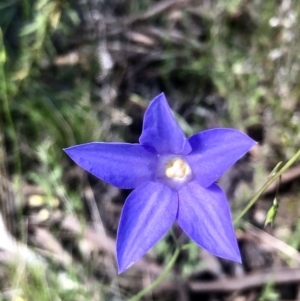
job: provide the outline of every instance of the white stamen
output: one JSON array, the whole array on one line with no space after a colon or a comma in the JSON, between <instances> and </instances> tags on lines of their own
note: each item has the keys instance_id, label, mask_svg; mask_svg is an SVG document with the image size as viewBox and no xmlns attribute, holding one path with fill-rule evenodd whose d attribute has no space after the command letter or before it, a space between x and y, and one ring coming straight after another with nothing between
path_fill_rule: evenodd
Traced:
<instances>
[{"instance_id":1,"label":"white stamen","mask_svg":"<svg viewBox=\"0 0 300 301\"><path fill-rule=\"evenodd\" d=\"M186 162L185 162L180 158L176 158L176 159L169 161L166 164L166 171L165 173L168 178L172 178L177 179L175 178L182 179L185 177L189 167Z\"/></svg>"},{"instance_id":2,"label":"white stamen","mask_svg":"<svg viewBox=\"0 0 300 301\"><path fill-rule=\"evenodd\" d=\"M186 161L184 157L171 155L166 155L162 156L159 156L158 163L157 175L157 179L164 181L167 185L173 188L178 189L183 185L188 182L193 178L193 174L191 169L189 165Z\"/></svg>"}]
</instances>

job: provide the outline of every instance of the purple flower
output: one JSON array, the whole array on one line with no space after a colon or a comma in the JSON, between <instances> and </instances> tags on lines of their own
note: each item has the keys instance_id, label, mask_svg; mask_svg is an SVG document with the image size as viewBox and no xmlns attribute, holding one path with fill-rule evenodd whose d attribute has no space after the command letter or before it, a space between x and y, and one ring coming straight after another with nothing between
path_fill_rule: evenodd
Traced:
<instances>
[{"instance_id":1,"label":"purple flower","mask_svg":"<svg viewBox=\"0 0 300 301\"><path fill-rule=\"evenodd\" d=\"M70 147L64 150L78 165L102 180L123 189L135 189L127 198L121 215L117 238L117 257L119 273L123 272L139 259L165 235L172 225L176 221L185 233L196 243L216 256L240 262L241 259L231 219L231 215L226 197L215 181L256 143L245 134L234 129L219 128L203 131L187 139L178 125L169 107L163 92L151 102L145 114L142 133L138 144L94 142Z\"/></svg>"}]
</instances>

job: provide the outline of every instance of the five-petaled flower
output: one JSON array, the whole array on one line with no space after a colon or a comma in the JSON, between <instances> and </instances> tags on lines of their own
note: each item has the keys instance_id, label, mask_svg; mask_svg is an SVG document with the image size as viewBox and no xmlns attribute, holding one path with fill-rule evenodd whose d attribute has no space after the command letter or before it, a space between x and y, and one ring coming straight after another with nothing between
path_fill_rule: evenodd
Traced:
<instances>
[{"instance_id":1,"label":"five-petaled flower","mask_svg":"<svg viewBox=\"0 0 300 301\"><path fill-rule=\"evenodd\" d=\"M78 165L102 180L123 189L134 189L126 201L121 215L117 238L117 257L119 273L123 272L140 258L162 238L176 220L185 233L196 243L216 256L240 262L241 260L226 196L216 183L217 179L256 143L244 133L234 129L218 128L204 131L196 134L187 139L177 123L169 107L164 94L159 94L150 104L144 116L143 130L139 140L140 144L94 142L70 147L64 150Z\"/></svg>"}]
</instances>

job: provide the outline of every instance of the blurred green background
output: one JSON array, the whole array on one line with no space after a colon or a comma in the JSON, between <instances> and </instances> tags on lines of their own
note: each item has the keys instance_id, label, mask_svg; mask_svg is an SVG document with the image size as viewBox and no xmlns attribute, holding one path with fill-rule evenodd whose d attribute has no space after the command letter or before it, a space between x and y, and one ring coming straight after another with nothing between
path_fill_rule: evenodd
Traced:
<instances>
[{"instance_id":1,"label":"blurred green background","mask_svg":"<svg viewBox=\"0 0 300 301\"><path fill-rule=\"evenodd\" d=\"M150 100L163 90L178 120L187 135L207 128L221 126L237 128L246 132L260 143L258 154L252 154L254 177L251 187L234 197L234 210L240 210L278 162L287 160L299 149L300 133L300 84L300 30L299 23L300 1L275 0L190 0L165 1L149 0L138 1L122 0L0 0L0 183L1 212L7 228L16 240L37 249L40 256L48 258L57 249L42 253L34 239L37 229L50 229L54 239L61 241L61 229L56 225L60 222L46 224L52 213L76 217L83 229L90 223L95 223L95 210L105 207L96 200L96 209L86 208L93 205L83 200L90 186L103 198L120 198L114 204L112 216L108 216L104 224L113 240L119 211L126 196L105 186L99 188L95 179L88 179L85 173L73 165L62 151L64 147L91 141L118 141L137 142L141 129L143 114ZM62 244L76 259L74 264L49 261L43 270L38 263L9 265L0 272L1 300L77 300L125 300L134 293L118 282L113 260L110 271L101 266L101 278L92 272L93 256L83 260L69 244L83 234L65 240ZM298 218L299 206L297 202L300 190L295 185L288 189L284 215L277 223L278 230L287 227L288 234L279 238L297 249L300 245ZM197 259L197 251L191 249L182 268L183 279L191 274L196 263L201 266ZM173 248L161 241L151 256L159 262L167 261ZM281 300L274 290L264 290L263 300Z\"/></svg>"}]
</instances>

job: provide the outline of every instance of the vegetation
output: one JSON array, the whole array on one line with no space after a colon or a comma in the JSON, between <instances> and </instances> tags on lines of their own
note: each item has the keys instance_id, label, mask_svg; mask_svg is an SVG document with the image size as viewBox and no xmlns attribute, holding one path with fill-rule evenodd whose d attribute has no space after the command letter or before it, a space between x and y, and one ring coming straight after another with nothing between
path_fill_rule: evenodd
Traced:
<instances>
[{"instance_id":1,"label":"vegetation","mask_svg":"<svg viewBox=\"0 0 300 301\"><path fill-rule=\"evenodd\" d=\"M65 147L91 141L137 141L141 130L141 120L148 101L161 91L165 92L180 124L188 135L206 128L220 126L232 127L244 130L261 144L247 160L246 185L239 185L232 194L233 215L237 215L266 179L279 161L287 162L300 148L300 53L300 30L299 25L300 5L298 1L247 0L169 1L106 1L94 0L78 1L56 0L1 0L0 7L0 198L3 218L14 239L34 252L34 262L22 258L14 264L7 264L7 259L0 258L1 265L6 266L0 273L1 300L76 300L125 300L139 289L138 285L132 288L126 281L139 276L130 274L121 277L116 275L114 263L102 254L103 250L90 251L86 237L91 229L106 229L107 251L116 231L118 215L126 194L96 181L74 166L61 150ZM288 246L299 250L299 175L295 168L296 175L289 180L283 179L284 187L280 192L278 214L273 227L264 230ZM254 225L262 230L267 212L272 204L276 189L271 190L237 227L237 233L250 231ZM189 279L206 265L205 260L200 260L198 248L193 245L178 264L177 271L182 279ZM150 255L159 267L171 258L174 247L167 237L153 249ZM284 293L270 283L256 293L259 300L283 300ZM296 265L298 255L279 254L277 260L289 266ZM69 216L75 218L81 227L79 231L64 223ZM48 236L39 237L44 229L55 240L49 244ZM266 268L263 263L254 268L246 264L248 271ZM159 298L167 300L168 296L158 294ZM230 187L234 186L229 174ZM96 197L91 197L91 189Z\"/></svg>"}]
</instances>

